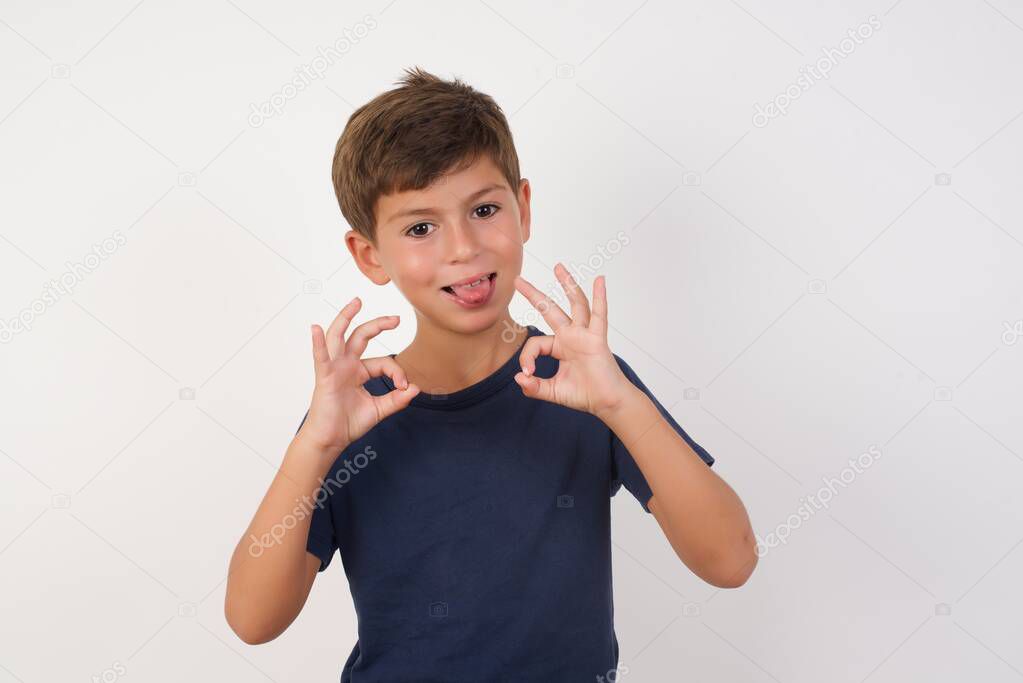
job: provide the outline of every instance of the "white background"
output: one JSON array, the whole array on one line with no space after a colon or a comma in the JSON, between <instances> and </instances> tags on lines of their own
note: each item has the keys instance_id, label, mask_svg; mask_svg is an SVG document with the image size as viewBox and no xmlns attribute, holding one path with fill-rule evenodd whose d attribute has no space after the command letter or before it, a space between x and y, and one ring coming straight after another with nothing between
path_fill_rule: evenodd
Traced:
<instances>
[{"instance_id":1,"label":"white background","mask_svg":"<svg viewBox=\"0 0 1023 683\"><path fill-rule=\"evenodd\" d=\"M596 263L609 285L612 349L628 361L685 428L718 459L715 468L745 501L759 537L786 532L740 590L718 590L698 580L677 560L653 518L624 490L613 500L616 619L624 681L1022 681L1023 391L1023 268L1023 7L1009 0L817 2L626 2L276 3L141 1L90 3L0 2L0 320L31 316L31 331L8 332L0 349L0 682L90 681L334 681L355 640L355 620L340 561L319 577L303 614L270 645L246 646L227 628L222 611L226 565L304 412L312 386L308 329L357 294L365 301L363 317L399 313L404 323L369 346L368 355L397 352L412 339L414 316L395 288L370 285L350 262L329 174L334 145L353 109L393 84L408 65L463 79L498 100L510 119L522 166L533 187L533 229L522 274L551 291L553 263ZM375 26L262 126L250 125L250 105L269 100L325 47L369 21ZM772 100L873 14L881 25L765 126L753 125L755 106ZM72 275L95 246L119 233L125 242L81 274L71 293L43 303L47 281ZM805 501L873 445L882 454L819 510ZM513 314L547 329L516 295Z\"/></svg>"}]
</instances>

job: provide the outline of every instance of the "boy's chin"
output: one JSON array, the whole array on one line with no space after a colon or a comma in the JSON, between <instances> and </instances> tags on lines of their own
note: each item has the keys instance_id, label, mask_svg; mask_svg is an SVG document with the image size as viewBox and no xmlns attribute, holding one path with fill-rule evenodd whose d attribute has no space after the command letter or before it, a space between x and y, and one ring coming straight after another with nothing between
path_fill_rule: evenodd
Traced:
<instances>
[{"instance_id":1,"label":"boy's chin","mask_svg":"<svg viewBox=\"0 0 1023 683\"><path fill-rule=\"evenodd\" d=\"M494 292L495 298L486 305L477 309L466 309L451 301L441 301L442 305L419 310L428 311L427 316L433 324L439 327L465 334L469 334L481 332L491 328L500 321L507 310L507 302L502 303L498 298L498 292Z\"/></svg>"},{"instance_id":2,"label":"boy's chin","mask_svg":"<svg viewBox=\"0 0 1023 683\"><path fill-rule=\"evenodd\" d=\"M499 311L467 311L453 314L449 313L443 315L440 321L440 326L462 334L473 334L483 332L493 327L500 320Z\"/></svg>"}]
</instances>

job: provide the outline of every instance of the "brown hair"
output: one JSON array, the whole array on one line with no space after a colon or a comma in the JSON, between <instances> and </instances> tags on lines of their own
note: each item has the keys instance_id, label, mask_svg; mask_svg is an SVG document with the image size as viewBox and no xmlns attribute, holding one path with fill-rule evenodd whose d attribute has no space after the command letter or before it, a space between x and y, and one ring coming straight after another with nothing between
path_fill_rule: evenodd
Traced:
<instances>
[{"instance_id":1,"label":"brown hair","mask_svg":"<svg viewBox=\"0 0 1023 683\"><path fill-rule=\"evenodd\" d=\"M376 244L376 201L383 195L426 188L441 176L468 167L483 153L488 153L517 196L520 181L518 158L506 118L493 98L474 89L457 78L448 82L417 67L405 70L406 75L395 83L401 87L384 92L354 111L337 143L332 166L332 180L341 211L351 228Z\"/></svg>"}]
</instances>

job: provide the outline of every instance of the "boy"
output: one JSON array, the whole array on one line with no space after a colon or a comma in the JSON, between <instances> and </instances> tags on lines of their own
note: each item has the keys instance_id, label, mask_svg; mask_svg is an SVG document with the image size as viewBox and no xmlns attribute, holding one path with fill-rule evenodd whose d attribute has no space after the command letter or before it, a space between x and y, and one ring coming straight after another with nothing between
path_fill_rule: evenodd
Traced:
<instances>
[{"instance_id":1,"label":"boy","mask_svg":"<svg viewBox=\"0 0 1023 683\"><path fill-rule=\"evenodd\" d=\"M611 584L610 498L623 484L656 519L681 561L715 587L740 587L756 565L755 542L746 511L732 489L709 469L714 459L689 437L607 342L607 306L604 276L593 281L592 305L561 263L554 270L571 303L570 315L520 276L524 244L530 236L530 185L519 174L517 156L504 115L492 99L459 81L446 82L416 68L402 82L353 112L336 148L332 177L340 206L351 227L345 242L361 272L377 286L392 281L415 309L417 328L412 344L398 354L361 359L370 338L398 325L397 315L374 318L345 333L362 304L357 297L343 307L327 331L311 326L315 382L311 404L261 505L231 561L224 613L233 630L248 644L267 642L283 632L300 612L315 578L339 550L358 617L358 639L344 666L340 681L550 682L614 680L618 664ZM507 310L516 290L541 312L554 334L516 324ZM295 503L316 500L311 515Z\"/></svg>"}]
</instances>

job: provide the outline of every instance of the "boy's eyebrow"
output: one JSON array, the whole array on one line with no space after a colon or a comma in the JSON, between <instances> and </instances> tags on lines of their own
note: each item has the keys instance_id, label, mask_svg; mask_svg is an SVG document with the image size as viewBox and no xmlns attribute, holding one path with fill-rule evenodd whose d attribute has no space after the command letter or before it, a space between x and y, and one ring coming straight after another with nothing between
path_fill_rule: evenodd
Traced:
<instances>
[{"instance_id":1,"label":"boy's eyebrow","mask_svg":"<svg viewBox=\"0 0 1023 683\"><path fill-rule=\"evenodd\" d=\"M427 208L416 208L406 209L392 214L388 221L391 222L401 217L415 215L436 213L436 209L425 207ZM508 189L507 185L503 183L493 183L478 190L465 198L465 203L469 203L481 196L491 191L498 189Z\"/></svg>"}]
</instances>

